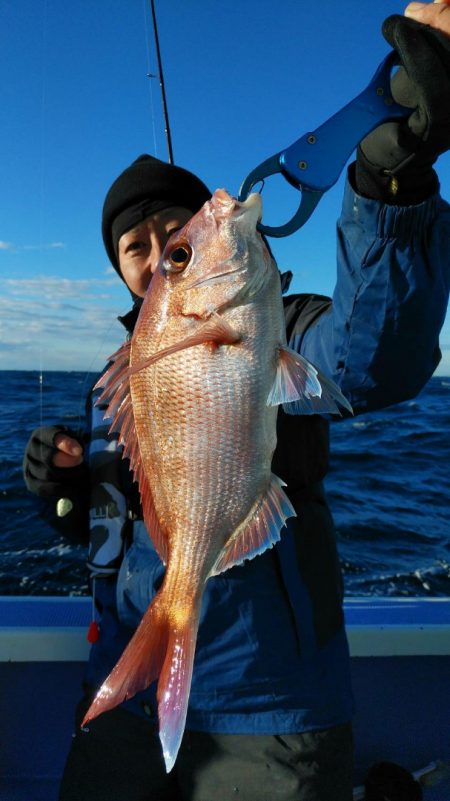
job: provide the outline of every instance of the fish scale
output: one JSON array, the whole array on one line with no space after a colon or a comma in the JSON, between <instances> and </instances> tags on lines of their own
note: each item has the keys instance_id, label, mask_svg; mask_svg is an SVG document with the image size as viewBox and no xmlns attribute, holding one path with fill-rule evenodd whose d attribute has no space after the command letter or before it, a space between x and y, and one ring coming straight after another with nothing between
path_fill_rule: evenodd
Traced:
<instances>
[{"instance_id":1,"label":"fish scale","mask_svg":"<svg viewBox=\"0 0 450 801\"><path fill-rule=\"evenodd\" d=\"M249 424L249 413L240 400L242 393L236 391L236 382L232 379L225 383L223 379L224 369L221 354L217 352L209 356L212 366L201 352L205 348L199 346L192 350L188 358L182 353L168 357L166 364L159 364L156 382L169 387L167 395L171 400L165 404L164 412L160 419L155 420L155 427L152 433L154 441L160 447L166 440L168 430L176 432L176 451L181 455L161 472L161 483L178 485L175 492L162 492L168 504L163 514L179 514L184 504L188 510L197 507L199 516L203 521L209 513L214 513L219 520L227 509L224 496L233 497L242 482L242 476L245 472L241 462L236 470L236 452L242 433ZM184 487L187 482L187 477L195 473L197 478L196 482L190 484L191 491L185 494ZM184 420L180 420L180 407L185 407L185 397L189 397L189 403ZM192 506L193 492L201 494L201 500L196 506ZM208 370L208 383L205 391L204 376ZM221 483L222 493L218 497L215 491ZM215 509L214 505L218 499L222 501L221 507ZM185 387L187 382L192 393L188 396ZM199 408L197 398L202 395L202 403ZM192 425L192 418L195 414L195 426ZM181 478L183 492L179 491ZM176 385L178 393L172 392ZM243 391L247 382L243 381ZM167 378L161 373L167 373Z\"/></svg>"}]
</instances>

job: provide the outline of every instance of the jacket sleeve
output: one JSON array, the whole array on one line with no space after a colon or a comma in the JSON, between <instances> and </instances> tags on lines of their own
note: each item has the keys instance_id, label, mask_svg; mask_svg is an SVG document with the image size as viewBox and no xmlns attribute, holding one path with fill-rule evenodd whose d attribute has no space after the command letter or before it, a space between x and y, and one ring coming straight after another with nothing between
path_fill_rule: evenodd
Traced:
<instances>
[{"instance_id":1,"label":"jacket sleeve","mask_svg":"<svg viewBox=\"0 0 450 801\"><path fill-rule=\"evenodd\" d=\"M337 280L331 303L324 303L320 314L312 315L310 325L298 335L294 328L290 344L316 366L336 381L352 405L355 413L378 409L416 396L431 376L440 360L439 337L447 309L450 279L450 207L438 194L418 205L405 207L389 206L358 196L347 182L341 217L338 223Z\"/></svg>"}]
</instances>

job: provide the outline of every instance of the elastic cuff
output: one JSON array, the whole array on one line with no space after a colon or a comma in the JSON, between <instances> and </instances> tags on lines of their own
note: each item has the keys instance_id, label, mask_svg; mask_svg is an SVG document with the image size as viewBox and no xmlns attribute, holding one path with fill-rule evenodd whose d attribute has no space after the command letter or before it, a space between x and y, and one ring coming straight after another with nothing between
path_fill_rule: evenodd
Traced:
<instances>
[{"instance_id":1,"label":"elastic cuff","mask_svg":"<svg viewBox=\"0 0 450 801\"><path fill-rule=\"evenodd\" d=\"M440 200L439 191L435 192L432 196L420 203L406 206L386 204L376 199L372 199L362 196L355 191L352 179L352 164L349 169L348 179L345 186L340 225L357 224L373 231L375 223L376 229L376 237L384 239L391 238L396 238L400 240L408 240L417 239L436 217Z\"/></svg>"}]
</instances>

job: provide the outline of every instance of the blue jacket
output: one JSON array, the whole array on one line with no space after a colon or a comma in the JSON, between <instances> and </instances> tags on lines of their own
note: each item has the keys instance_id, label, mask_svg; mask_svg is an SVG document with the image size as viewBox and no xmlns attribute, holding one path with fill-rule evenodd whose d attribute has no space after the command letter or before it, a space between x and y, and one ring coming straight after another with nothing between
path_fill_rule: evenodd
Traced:
<instances>
[{"instance_id":1,"label":"blue jacket","mask_svg":"<svg viewBox=\"0 0 450 801\"><path fill-rule=\"evenodd\" d=\"M289 521L275 549L208 581L204 595L186 728L231 733L284 733L325 728L350 720L353 711L348 650L342 614L342 587L333 526L321 482L327 470L327 423L318 417L279 419L279 436L274 471L287 480L289 493L299 516ZM439 360L438 336L445 316L450 282L448 247L450 236L450 207L437 196L417 206L397 208L361 198L347 184L338 231L338 273L333 300L317 296L294 295L284 301L290 344L338 383L358 414L415 396L431 376ZM162 581L163 568L140 519L130 523L129 492L123 485L123 469L101 419L101 410L95 409L91 455L93 490L92 538L90 564L96 587L95 596L101 616L101 639L93 646L86 678L90 686L97 687L113 667ZM155 709L155 686L124 704L136 713ZM104 464L110 473L104 481Z\"/></svg>"}]
</instances>

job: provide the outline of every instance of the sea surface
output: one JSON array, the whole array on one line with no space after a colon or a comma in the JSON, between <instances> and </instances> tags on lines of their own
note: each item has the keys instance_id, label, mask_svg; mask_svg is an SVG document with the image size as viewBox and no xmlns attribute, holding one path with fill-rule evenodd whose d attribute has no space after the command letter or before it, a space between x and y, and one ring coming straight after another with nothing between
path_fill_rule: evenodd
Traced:
<instances>
[{"instance_id":1,"label":"sea surface","mask_svg":"<svg viewBox=\"0 0 450 801\"><path fill-rule=\"evenodd\" d=\"M347 596L450 596L450 378L433 377L417 398L380 411L331 424L332 460L326 486L337 529L339 550L343 567ZM67 544L46 522L41 503L26 491L22 476L23 453L31 431L41 425L59 422L73 428L83 428L85 397L96 376L92 373L21 371L1 371L0 422L1 461L0 466L0 595L78 595L87 593L86 555L84 547Z\"/></svg>"}]
</instances>

